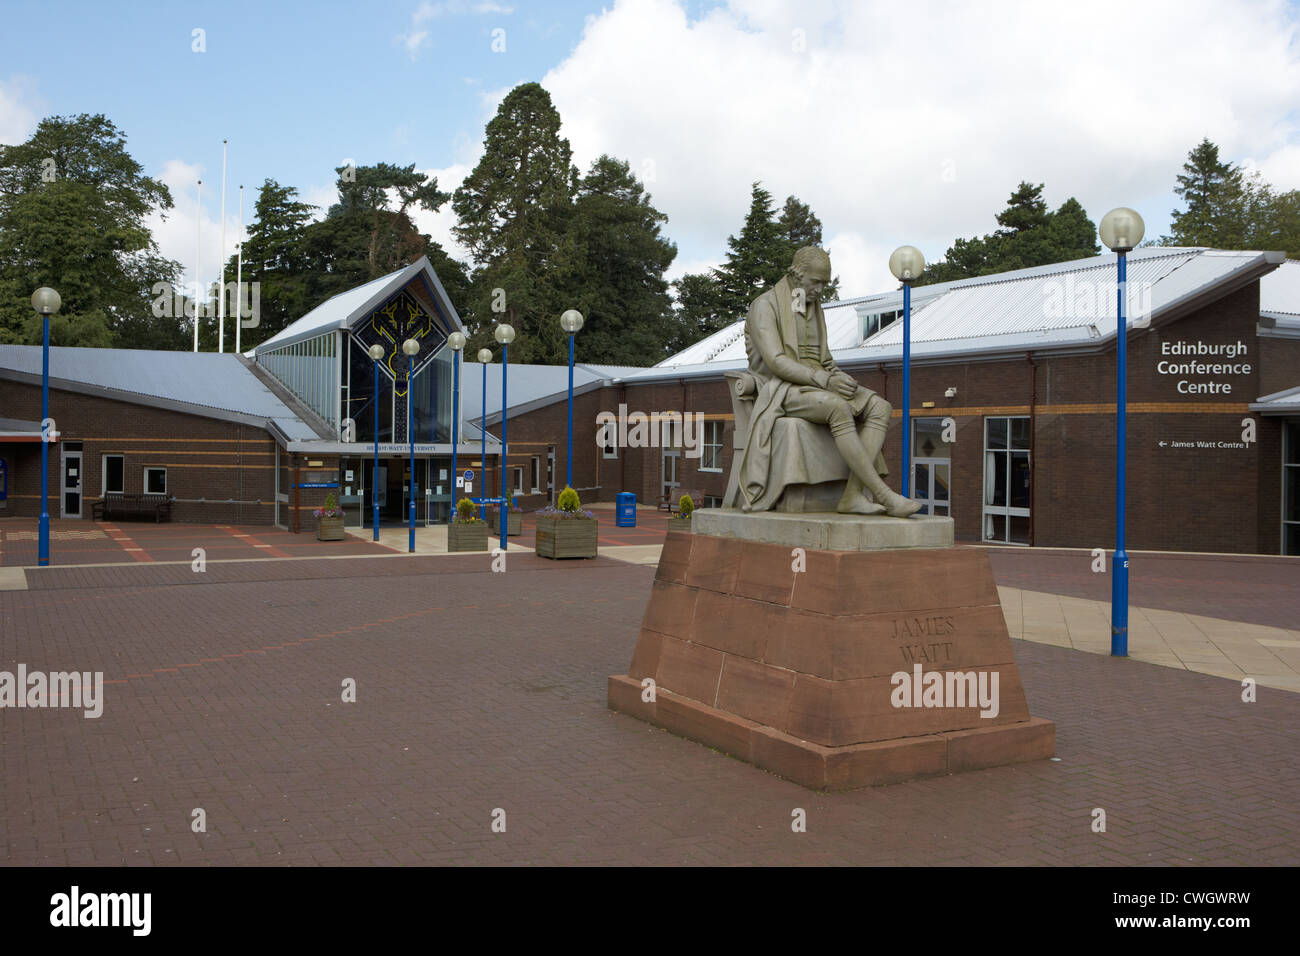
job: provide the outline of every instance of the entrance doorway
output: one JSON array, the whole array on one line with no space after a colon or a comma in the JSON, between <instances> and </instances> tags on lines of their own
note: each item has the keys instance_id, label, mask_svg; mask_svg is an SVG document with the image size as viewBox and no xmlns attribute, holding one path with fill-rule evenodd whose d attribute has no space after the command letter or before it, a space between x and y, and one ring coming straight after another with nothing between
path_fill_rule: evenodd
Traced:
<instances>
[{"instance_id":1,"label":"entrance doorway","mask_svg":"<svg viewBox=\"0 0 1300 956\"><path fill-rule=\"evenodd\" d=\"M951 456L949 444L943 440L943 418L919 418L913 420L913 458L911 480L912 498L923 503L919 514L946 516L950 515L951 499Z\"/></svg>"},{"instance_id":2,"label":"entrance doorway","mask_svg":"<svg viewBox=\"0 0 1300 956\"><path fill-rule=\"evenodd\" d=\"M676 501L676 490L680 487L679 472L681 449L677 448L664 448L662 454L661 493L664 498L669 501Z\"/></svg>"},{"instance_id":3,"label":"entrance doorway","mask_svg":"<svg viewBox=\"0 0 1300 956\"><path fill-rule=\"evenodd\" d=\"M80 443L66 443L62 448L61 478L61 518L82 518L82 453Z\"/></svg>"}]
</instances>

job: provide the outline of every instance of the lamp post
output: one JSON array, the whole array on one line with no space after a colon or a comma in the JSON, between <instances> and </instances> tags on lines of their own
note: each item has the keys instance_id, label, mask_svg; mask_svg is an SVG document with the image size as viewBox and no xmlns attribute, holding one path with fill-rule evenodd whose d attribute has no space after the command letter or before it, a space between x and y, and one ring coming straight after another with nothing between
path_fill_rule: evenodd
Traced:
<instances>
[{"instance_id":1,"label":"lamp post","mask_svg":"<svg viewBox=\"0 0 1300 956\"><path fill-rule=\"evenodd\" d=\"M1116 544L1112 569L1112 627L1111 656L1127 657L1129 564L1125 541L1126 455L1126 352L1127 324L1125 313L1127 273L1126 254L1140 243L1144 234L1144 221L1137 212L1127 207L1119 207L1108 212L1101 220L1099 231L1103 243L1117 254L1117 383L1116 438L1117 446L1116 469Z\"/></svg>"},{"instance_id":2,"label":"lamp post","mask_svg":"<svg viewBox=\"0 0 1300 956\"><path fill-rule=\"evenodd\" d=\"M459 419L459 365L461 352L464 348L466 343L466 335L456 330L448 336L447 342L453 353L453 405L451 474L451 503L449 521L455 513L456 500L454 491L457 467L457 450L459 433L458 429Z\"/></svg>"},{"instance_id":3,"label":"lamp post","mask_svg":"<svg viewBox=\"0 0 1300 956\"><path fill-rule=\"evenodd\" d=\"M571 309L564 312L560 318L561 327L568 333L569 343L568 392L568 438L566 458L566 485L572 488L573 422L573 398L574 352L575 335L584 325L584 316L576 310Z\"/></svg>"},{"instance_id":4,"label":"lamp post","mask_svg":"<svg viewBox=\"0 0 1300 956\"><path fill-rule=\"evenodd\" d=\"M408 527L409 535L408 552L413 553L415 549L415 486L413 397L413 369L414 359L420 350L420 343L412 338L403 342L402 349L408 360L407 390L409 461L408 497L409 501L408 514Z\"/></svg>"},{"instance_id":5,"label":"lamp post","mask_svg":"<svg viewBox=\"0 0 1300 956\"><path fill-rule=\"evenodd\" d=\"M41 287L33 293L31 300L34 310L42 316L43 330L42 405L41 508L38 529L38 566L44 567L49 565L50 548L48 502L48 481L49 443L55 437L48 426L49 418L49 361L50 317L61 308L61 299L57 291L48 287Z\"/></svg>"},{"instance_id":6,"label":"lamp post","mask_svg":"<svg viewBox=\"0 0 1300 956\"><path fill-rule=\"evenodd\" d=\"M490 363L492 358L490 350L482 347L477 354L477 358L482 367L482 393L480 426L482 447L480 464L484 493L486 490L486 429L485 425L486 411L486 365ZM486 522L486 502L481 500L486 498L486 494L481 494L480 519Z\"/></svg>"},{"instance_id":7,"label":"lamp post","mask_svg":"<svg viewBox=\"0 0 1300 956\"><path fill-rule=\"evenodd\" d=\"M922 253L913 246L901 246L892 253L889 262L891 273L903 283L903 377L902 420L902 461L901 492L904 498L910 497L911 454L910 412L910 284L923 273L925 265Z\"/></svg>"},{"instance_id":8,"label":"lamp post","mask_svg":"<svg viewBox=\"0 0 1300 956\"><path fill-rule=\"evenodd\" d=\"M373 363L373 380L374 430L373 434L374 448L374 458L372 476L372 513L373 541L379 541L379 522L380 518L378 490L379 482L379 396L380 362L384 359L385 351L382 345L376 344L369 348L368 353Z\"/></svg>"},{"instance_id":9,"label":"lamp post","mask_svg":"<svg viewBox=\"0 0 1300 956\"><path fill-rule=\"evenodd\" d=\"M501 424L502 428L500 461L501 465L501 492L503 515L507 498L506 489L507 437L508 412L507 395L508 345L514 340L516 333L511 325L503 323L495 328L494 337L502 347L502 415ZM508 520L501 520L500 525L500 546L503 551L507 550Z\"/></svg>"}]
</instances>

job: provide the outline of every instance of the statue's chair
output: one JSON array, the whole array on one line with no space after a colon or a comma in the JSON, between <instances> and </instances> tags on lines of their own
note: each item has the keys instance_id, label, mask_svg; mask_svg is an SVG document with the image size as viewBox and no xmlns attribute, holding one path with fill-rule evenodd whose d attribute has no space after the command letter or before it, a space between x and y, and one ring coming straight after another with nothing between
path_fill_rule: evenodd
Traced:
<instances>
[{"instance_id":1,"label":"statue's chair","mask_svg":"<svg viewBox=\"0 0 1300 956\"><path fill-rule=\"evenodd\" d=\"M843 494L850 472L836 446L828 425L815 423L802 419L783 416L776 420L773 428L768 487L763 500L775 502L766 510L797 513L812 512L834 512ZM740 490L739 465L750 436L752 410L759 386L759 380L751 371L725 372L734 415L733 459L723 504L726 508L743 508L743 497Z\"/></svg>"}]
</instances>

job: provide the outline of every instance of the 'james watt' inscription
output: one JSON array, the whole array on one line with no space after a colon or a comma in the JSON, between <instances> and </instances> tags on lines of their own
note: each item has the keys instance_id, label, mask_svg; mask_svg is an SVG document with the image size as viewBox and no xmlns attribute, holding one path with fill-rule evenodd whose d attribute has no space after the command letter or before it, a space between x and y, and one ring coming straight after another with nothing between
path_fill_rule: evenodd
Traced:
<instances>
[{"instance_id":1,"label":"'james watt' inscription","mask_svg":"<svg viewBox=\"0 0 1300 956\"><path fill-rule=\"evenodd\" d=\"M906 662L933 663L951 660L952 641L927 641L912 643L924 638L943 637L955 633L955 622L953 616L934 616L894 619L894 639L908 641L898 646Z\"/></svg>"}]
</instances>

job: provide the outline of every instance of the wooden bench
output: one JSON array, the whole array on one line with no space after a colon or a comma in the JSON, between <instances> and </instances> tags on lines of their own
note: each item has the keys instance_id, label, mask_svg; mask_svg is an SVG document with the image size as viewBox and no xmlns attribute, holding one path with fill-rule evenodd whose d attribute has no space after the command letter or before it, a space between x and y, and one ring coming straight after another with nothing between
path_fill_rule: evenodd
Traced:
<instances>
[{"instance_id":1,"label":"wooden bench","mask_svg":"<svg viewBox=\"0 0 1300 956\"><path fill-rule=\"evenodd\" d=\"M658 510L666 510L671 515L677 515L680 510L680 500L683 495L689 495L696 509L702 507L705 494L702 489L687 489L677 488L673 494L660 496L658 504Z\"/></svg>"},{"instance_id":2,"label":"wooden bench","mask_svg":"<svg viewBox=\"0 0 1300 956\"><path fill-rule=\"evenodd\" d=\"M171 499L161 495L148 495L109 493L92 505L92 520L146 520L152 517L155 522L170 521L171 511Z\"/></svg>"}]
</instances>

